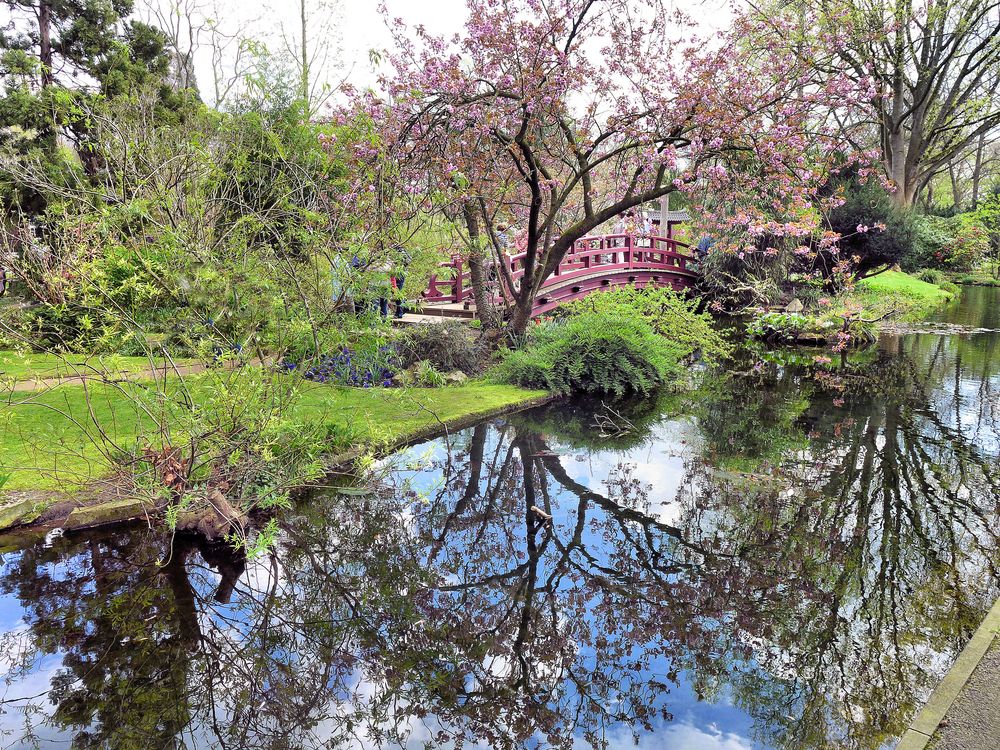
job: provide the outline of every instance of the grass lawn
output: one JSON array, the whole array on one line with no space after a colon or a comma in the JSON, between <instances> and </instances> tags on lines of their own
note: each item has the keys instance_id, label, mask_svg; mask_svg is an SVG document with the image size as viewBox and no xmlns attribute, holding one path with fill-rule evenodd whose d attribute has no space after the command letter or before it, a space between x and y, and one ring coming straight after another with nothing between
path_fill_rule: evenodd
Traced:
<instances>
[{"instance_id":1,"label":"grass lawn","mask_svg":"<svg viewBox=\"0 0 1000 750\"><path fill-rule=\"evenodd\" d=\"M146 357L128 357L116 355L83 355L27 354L14 351L0 351L0 381L43 379L101 373L113 374L136 373L148 370L154 365L161 368L164 364L164 360L155 358L152 362ZM178 360L176 364L186 364L188 360Z\"/></svg>"},{"instance_id":2,"label":"grass lawn","mask_svg":"<svg viewBox=\"0 0 1000 750\"><path fill-rule=\"evenodd\" d=\"M880 315L893 309L903 318L921 317L953 297L952 293L935 284L929 283L901 271L887 271L859 282L853 296L865 306L867 318L873 313Z\"/></svg>"},{"instance_id":3,"label":"grass lawn","mask_svg":"<svg viewBox=\"0 0 1000 750\"><path fill-rule=\"evenodd\" d=\"M155 443L155 422L115 387L97 384L86 389L80 385L63 385L44 392L8 394L0 409L0 479L3 490L73 490L109 474L113 463L101 440L101 428L116 442L132 445L143 435ZM465 385L431 389L360 389L304 383L290 417L304 424L324 423L336 437L329 448L332 454L359 444L375 447L390 445L447 421L483 414L543 396L543 392L473 382ZM198 393L199 376L187 378L193 393Z\"/></svg>"}]
</instances>

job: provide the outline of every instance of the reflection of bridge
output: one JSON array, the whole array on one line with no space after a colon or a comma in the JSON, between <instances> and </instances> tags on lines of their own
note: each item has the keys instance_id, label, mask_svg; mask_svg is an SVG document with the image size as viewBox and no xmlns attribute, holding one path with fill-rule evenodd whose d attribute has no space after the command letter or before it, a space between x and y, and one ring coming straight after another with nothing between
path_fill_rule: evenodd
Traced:
<instances>
[{"instance_id":1,"label":"reflection of bridge","mask_svg":"<svg viewBox=\"0 0 1000 750\"><path fill-rule=\"evenodd\" d=\"M533 316L544 315L562 303L581 298L594 291L632 284L641 287L652 284L680 291L692 285L695 274L686 267L691 255L682 252L689 249L687 245L670 237L616 234L581 238L564 258L555 272L543 284L536 297ZM442 264L442 269L448 269L446 278L441 274L434 275L422 296L426 311L460 315L473 304L470 274L461 255L454 255L450 262ZM523 278L526 253L522 252L505 258L512 279L516 285ZM502 291L508 294L501 274L490 274L501 277L494 280L495 294L498 302Z\"/></svg>"}]
</instances>

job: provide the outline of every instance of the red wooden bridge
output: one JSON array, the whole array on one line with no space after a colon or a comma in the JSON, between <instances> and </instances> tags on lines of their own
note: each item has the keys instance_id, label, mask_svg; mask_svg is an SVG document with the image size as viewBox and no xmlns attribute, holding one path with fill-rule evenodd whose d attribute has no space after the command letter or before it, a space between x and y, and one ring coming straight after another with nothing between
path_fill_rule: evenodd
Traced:
<instances>
[{"instance_id":1,"label":"red wooden bridge","mask_svg":"<svg viewBox=\"0 0 1000 750\"><path fill-rule=\"evenodd\" d=\"M641 287L651 284L669 287L678 291L691 287L696 275L686 267L690 259L689 245L672 238L652 235L613 234L586 237L577 241L556 270L543 284L535 300L533 316L542 316L561 304L584 297L594 291L632 284ZM450 262L441 264L443 273L432 276L428 287L422 295L425 311L443 314L449 309L456 315L461 310L469 310L473 302L471 279L463 257L455 254ZM526 252L522 252L503 258L516 285L523 276ZM496 302L512 296L512 290L506 288L501 273L494 283Z\"/></svg>"}]
</instances>

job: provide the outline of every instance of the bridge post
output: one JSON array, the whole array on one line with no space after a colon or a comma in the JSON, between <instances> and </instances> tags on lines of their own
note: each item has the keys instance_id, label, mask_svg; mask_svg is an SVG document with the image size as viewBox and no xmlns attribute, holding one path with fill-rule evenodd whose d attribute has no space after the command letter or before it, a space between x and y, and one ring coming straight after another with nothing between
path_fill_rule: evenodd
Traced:
<instances>
[{"instance_id":1,"label":"bridge post","mask_svg":"<svg viewBox=\"0 0 1000 750\"><path fill-rule=\"evenodd\" d=\"M455 281L453 288L454 302L459 304L462 300L464 291L463 287L462 258L461 254L454 254L452 257L453 265L455 269Z\"/></svg>"}]
</instances>

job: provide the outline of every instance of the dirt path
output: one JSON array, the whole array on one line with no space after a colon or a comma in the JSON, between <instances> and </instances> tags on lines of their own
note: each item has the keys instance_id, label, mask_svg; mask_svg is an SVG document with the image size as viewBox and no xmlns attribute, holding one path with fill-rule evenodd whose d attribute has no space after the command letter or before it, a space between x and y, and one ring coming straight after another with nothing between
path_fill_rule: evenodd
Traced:
<instances>
[{"instance_id":1,"label":"dirt path","mask_svg":"<svg viewBox=\"0 0 1000 750\"><path fill-rule=\"evenodd\" d=\"M83 385L87 383L114 382L133 380L151 380L168 376L185 376L198 374L207 371L210 366L203 363L167 365L162 367L116 372L97 372L55 377L18 380L13 383L0 386L0 392L27 392L42 391L66 385ZM246 363L253 366L260 366L263 362L257 358ZM224 367L232 369L238 364L234 362L226 362Z\"/></svg>"}]
</instances>

